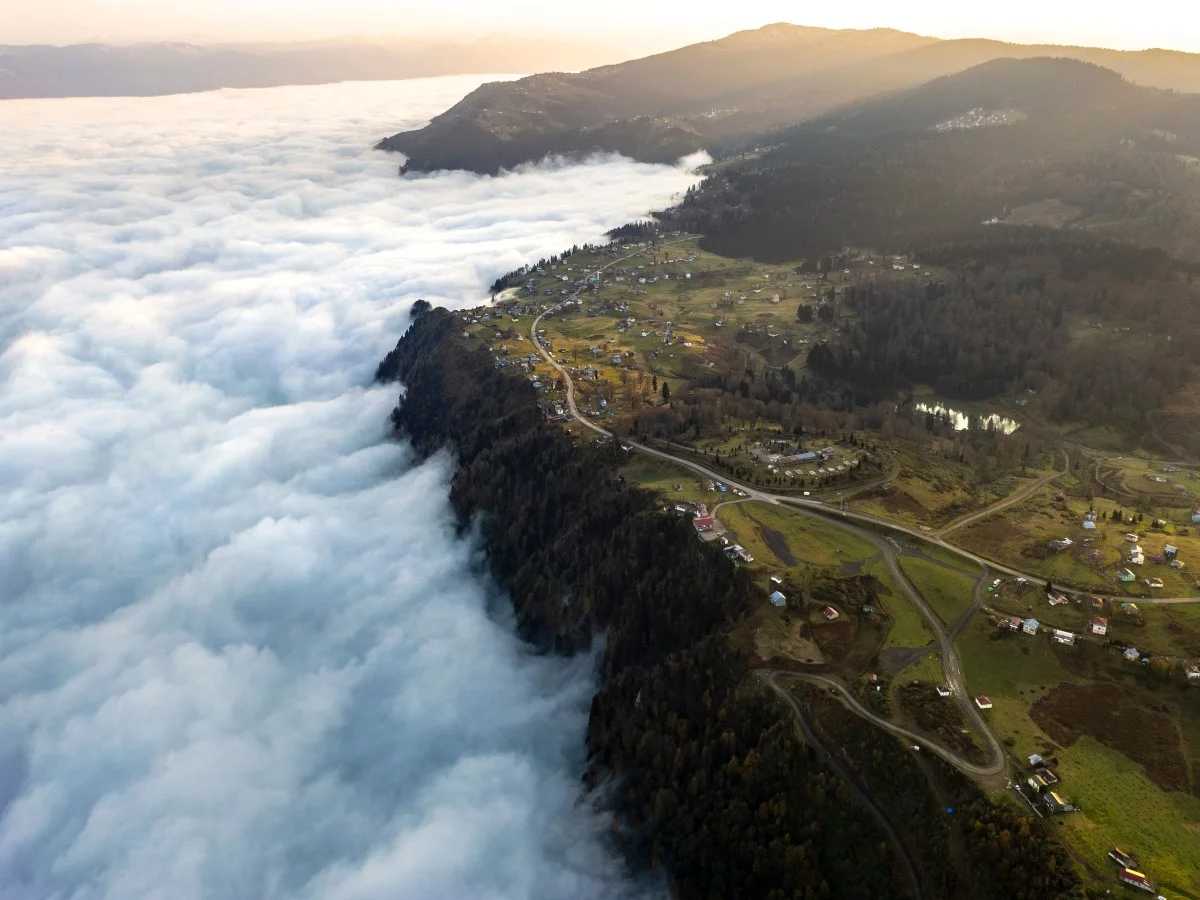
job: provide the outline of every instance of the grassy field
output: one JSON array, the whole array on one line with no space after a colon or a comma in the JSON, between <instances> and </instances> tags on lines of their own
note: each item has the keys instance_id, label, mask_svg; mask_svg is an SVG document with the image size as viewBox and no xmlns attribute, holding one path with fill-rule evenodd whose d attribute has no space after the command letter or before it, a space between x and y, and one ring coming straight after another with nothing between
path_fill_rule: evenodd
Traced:
<instances>
[{"instance_id":1,"label":"grassy field","mask_svg":"<svg viewBox=\"0 0 1200 900\"><path fill-rule=\"evenodd\" d=\"M952 626L972 605L976 579L928 560L902 554L898 560L903 571L945 624Z\"/></svg>"},{"instance_id":2,"label":"grassy field","mask_svg":"<svg viewBox=\"0 0 1200 900\"><path fill-rule=\"evenodd\" d=\"M881 601L886 612L894 620L884 643L884 648L897 647L922 647L933 641L933 635L919 611L902 593L892 580L883 561L879 560L863 565L862 573L875 576L882 583Z\"/></svg>"},{"instance_id":3,"label":"grassy field","mask_svg":"<svg viewBox=\"0 0 1200 900\"><path fill-rule=\"evenodd\" d=\"M1200 797L1176 792L1165 792L1148 780L1139 767L1121 754L1085 736L1059 754L1057 772L1063 784L1062 794L1078 805L1083 811L1058 818L1064 833L1075 848L1098 870L1116 872L1106 853L1114 844L1138 856L1140 869L1156 880L1169 896L1200 897Z\"/></svg>"},{"instance_id":4,"label":"grassy field","mask_svg":"<svg viewBox=\"0 0 1200 900\"><path fill-rule=\"evenodd\" d=\"M1096 530L1088 532L1081 527L1089 505L1087 499L1070 497L1055 501L1053 487L1015 507L954 534L952 539L964 547L1065 586L1107 593L1125 592L1132 596L1200 596L1195 573L1152 561L1169 542L1178 548L1180 561L1200 560L1200 528L1168 525L1166 529L1152 529L1149 516L1141 523L1130 524L1112 520L1112 510L1123 508L1108 500L1095 500L1095 509L1100 515ZM1117 581L1116 572L1128 565L1123 558L1130 546L1125 533L1137 533L1147 558L1144 566L1129 566L1140 581L1127 585ZM1074 546L1058 552L1048 549L1047 542L1068 537ZM1141 580L1154 576L1162 579L1165 587L1151 591Z\"/></svg>"},{"instance_id":5,"label":"grassy field","mask_svg":"<svg viewBox=\"0 0 1200 900\"><path fill-rule=\"evenodd\" d=\"M955 644L959 652L967 688L973 696L988 695L995 707L987 714L1000 739L1010 739L1018 753L1041 752L1047 739L1029 716L1029 706L1060 682L1070 678L1059 657L1058 652L1045 635L1031 636L999 630L986 616L977 616L965 629Z\"/></svg>"},{"instance_id":6,"label":"grassy field","mask_svg":"<svg viewBox=\"0 0 1200 900\"><path fill-rule=\"evenodd\" d=\"M643 453L634 453L619 472L629 481L648 489L660 492L665 500L676 501L681 499L712 505L720 495L707 490L706 482L688 468L670 463L660 457L653 457Z\"/></svg>"},{"instance_id":7,"label":"grassy field","mask_svg":"<svg viewBox=\"0 0 1200 900\"><path fill-rule=\"evenodd\" d=\"M850 502L854 508L904 525L933 528L945 525L962 516L989 506L1017 492L1033 480L1051 471L1053 459L1049 456L1031 461L1023 476L1017 473L1004 474L986 483L980 484L976 473L968 466L946 458L937 452L937 445L921 449L898 440L884 443L899 468L890 483L890 491L865 492Z\"/></svg>"},{"instance_id":8,"label":"grassy field","mask_svg":"<svg viewBox=\"0 0 1200 900\"><path fill-rule=\"evenodd\" d=\"M724 505L717 512L718 519L736 534L737 540L750 550L757 562L761 558L768 567L796 569L807 565L821 567L841 567L845 564L860 562L878 554L874 546L850 533L822 520L789 512L757 501ZM780 541L791 559L790 563L778 553Z\"/></svg>"},{"instance_id":9,"label":"grassy field","mask_svg":"<svg viewBox=\"0 0 1200 900\"><path fill-rule=\"evenodd\" d=\"M1164 791L1147 778L1141 766L1084 734L1065 747L1052 741L1030 716L1031 706L1060 683L1089 683L1089 674L1108 659L1099 647L1059 648L1042 635L1032 636L1003 632L985 619L976 619L957 641L968 688L973 695L987 694L994 706L986 715L995 730L1019 758L1035 752L1057 754L1061 793L1084 810L1058 819L1067 838L1092 865L1103 872L1113 870L1105 855L1114 843L1137 855L1147 873L1178 896L1199 897L1200 889L1200 799L1184 793ZM1146 703L1156 703L1148 693Z\"/></svg>"}]
</instances>

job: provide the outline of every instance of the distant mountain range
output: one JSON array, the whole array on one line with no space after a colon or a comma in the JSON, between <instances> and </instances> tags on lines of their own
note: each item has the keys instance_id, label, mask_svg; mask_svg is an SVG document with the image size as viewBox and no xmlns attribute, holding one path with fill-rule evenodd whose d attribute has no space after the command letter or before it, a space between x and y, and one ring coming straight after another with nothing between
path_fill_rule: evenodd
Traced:
<instances>
[{"instance_id":1,"label":"distant mountain range","mask_svg":"<svg viewBox=\"0 0 1200 900\"><path fill-rule=\"evenodd\" d=\"M361 80L387 80L457 74L513 73L560 68L575 70L621 57L615 50L602 44L554 40L517 40L500 38L465 42L422 40L365 41L349 40L294 44L231 45L203 46L181 43L152 43L122 46L104 44L0 46L0 99L109 96L150 96L230 88L254 88Z\"/></svg>"},{"instance_id":2,"label":"distant mountain range","mask_svg":"<svg viewBox=\"0 0 1200 900\"><path fill-rule=\"evenodd\" d=\"M406 153L410 170L457 168L489 173L552 153L575 154L596 150L616 151L647 162L668 162L697 149L721 150L855 102L902 90L1000 58L1066 57L1103 66L1140 85L1184 92L1200 92L1200 55L1156 50L1130 52L1093 48L1011 44L987 40L939 40L887 29L839 31L778 24L640 59L572 74L539 74L512 82L485 84L423 128L385 138L378 147Z\"/></svg>"}]
</instances>

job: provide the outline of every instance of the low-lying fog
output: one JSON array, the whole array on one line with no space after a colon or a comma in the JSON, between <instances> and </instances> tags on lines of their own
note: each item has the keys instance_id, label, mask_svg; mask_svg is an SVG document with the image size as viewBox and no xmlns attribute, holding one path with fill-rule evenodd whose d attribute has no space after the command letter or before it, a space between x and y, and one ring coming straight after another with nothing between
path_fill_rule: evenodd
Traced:
<instances>
[{"instance_id":1,"label":"low-lying fog","mask_svg":"<svg viewBox=\"0 0 1200 900\"><path fill-rule=\"evenodd\" d=\"M605 842L606 821L577 800L592 661L537 657L514 638L492 584L478 574L479 546L455 537L447 498L450 458L419 465L384 429L398 389L370 387L373 368L402 332L413 300L474 306L494 276L665 204L695 179L683 170L602 158L582 165L539 165L493 179L458 173L397 179L397 159L369 150L376 138L426 121L481 80L453 79L226 92L152 99L0 102L0 898L142 898L600 898L660 892L629 877Z\"/></svg>"}]
</instances>

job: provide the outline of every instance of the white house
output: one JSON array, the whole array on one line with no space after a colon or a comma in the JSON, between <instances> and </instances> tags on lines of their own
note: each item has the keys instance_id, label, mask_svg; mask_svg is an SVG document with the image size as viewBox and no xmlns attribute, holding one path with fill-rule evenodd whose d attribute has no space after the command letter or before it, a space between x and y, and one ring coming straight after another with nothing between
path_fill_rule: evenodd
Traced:
<instances>
[{"instance_id":1,"label":"white house","mask_svg":"<svg viewBox=\"0 0 1200 900\"><path fill-rule=\"evenodd\" d=\"M1129 558L1129 563L1136 565L1143 565L1145 561L1144 551L1138 544L1134 544L1130 549Z\"/></svg>"}]
</instances>

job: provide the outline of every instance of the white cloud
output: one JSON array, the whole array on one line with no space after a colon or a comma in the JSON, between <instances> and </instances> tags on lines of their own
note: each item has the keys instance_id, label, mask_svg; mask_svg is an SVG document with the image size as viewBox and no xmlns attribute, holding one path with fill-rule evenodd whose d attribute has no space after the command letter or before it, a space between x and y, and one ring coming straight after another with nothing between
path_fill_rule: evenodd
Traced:
<instances>
[{"instance_id":1,"label":"white cloud","mask_svg":"<svg viewBox=\"0 0 1200 900\"><path fill-rule=\"evenodd\" d=\"M494 179L461 174L395 178L397 160L368 150L375 138L420 122L474 86L468 78L250 91L143 100L3 102L0 113L0 485L0 898L445 898L621 897L639 892L604 843L604 821L576 804L591 662L538 658L517 642L479 567L478 546L455 536L446 497L450 459L419 465L384 433L396 390L369 386L374 367L399 334L416 297L454 306L474 305L493 276L661 205L692 180L683 171L608 158L580 166L542 165Z\"/></svg>"}]
</instances>

